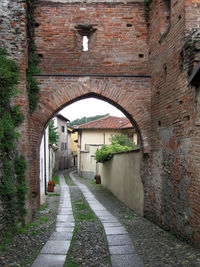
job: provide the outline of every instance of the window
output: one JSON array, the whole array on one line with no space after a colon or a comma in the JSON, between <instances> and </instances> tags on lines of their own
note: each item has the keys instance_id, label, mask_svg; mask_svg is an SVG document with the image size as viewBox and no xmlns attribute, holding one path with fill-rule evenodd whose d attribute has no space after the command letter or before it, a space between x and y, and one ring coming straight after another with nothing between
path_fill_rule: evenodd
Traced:
<instances>
[{"instance_id":1,"label":"window","mask_svg":"<svg viewBox=\"0 0 200 267\"><path fill-rule=\"evenodd\" d=\"M65 143L65 150L67 150L67 143Z\"/></svg>"},{"instance_id":2,"label":"window","mask_svg":"<svg viewBox=\"0 0 200 267\"><path fill-rule=\"evenodd\" d=\"M61 126L61 130L64 134L65 130L65 126Z\"/></svg>"},{"instance_id":3,"label":"window","mask_svg":"<svg viewBox=\"0 0 200 267\"><path fill-rule=\"evenodd\" d=\"M61 150L64 150L64 143L61 143Z\"/></svg>"},{"instance_id":4,"label":"window","mask_svg":"<svg viewBox=\"0 0 200 267\"><path fill-rule=\"evenodd\" d=\"M76 42L78 47L82 49L83 52L89 51L90 48L92 44L92 42L94 46L94 35L93 35L97 29L93 27L98 25L86 24L87 25L80 24L78 24L80 25L75 26L76 32Z\"/></svg>"},{"instance_id":5,"label":"window","mask_svg":"<svg viewBox=\"0 0 200 267\"><path fill-rule=\"evenodd\" d=\"M83 37L82 45L83 51L88 51L88 44L89 40L87 36L85 34Z\"/></svg>"}]
</instances>

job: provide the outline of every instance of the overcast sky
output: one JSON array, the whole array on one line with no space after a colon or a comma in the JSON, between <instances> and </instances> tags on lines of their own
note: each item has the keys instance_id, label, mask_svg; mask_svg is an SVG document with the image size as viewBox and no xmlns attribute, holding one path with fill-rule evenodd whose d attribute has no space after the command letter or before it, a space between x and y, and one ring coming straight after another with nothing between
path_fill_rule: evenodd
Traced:
<instances>
[{"instance_id":1,"label":"overcast sky","mask_svg":"<svg viewBox=\"0 0 200 267\"><path fill-rule=\"evenodd\" d=\"M81 100L74 103L68 106L61 111L58 113L60 113L71 121L75 120L75 119L84 117L84 116L88 117L92 116L105 114L108 113L111 115L119 117L125 117L123 113L112 105L111 105L104 101L96 99L97 98L89 98L87 99Z\"/></svg>"}]
</instances>

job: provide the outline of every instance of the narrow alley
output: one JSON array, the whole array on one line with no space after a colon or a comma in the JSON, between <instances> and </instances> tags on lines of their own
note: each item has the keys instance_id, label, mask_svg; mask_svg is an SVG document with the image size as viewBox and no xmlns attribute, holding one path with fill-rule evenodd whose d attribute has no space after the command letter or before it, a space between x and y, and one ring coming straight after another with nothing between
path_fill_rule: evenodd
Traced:
<instances>
[{"instance_id":1,"label":"narrow alley","mask_svg":"<svg viewBox=\"0 0 200 267\"><path fill-rule=\"evenodd\" d=\"M110 267L124 266L171 267L196 267L200 266L200 251L196 249L186 242L179 239L170 233L165 231L153 223L143 217L137 215L135 212L128 208L111 193L100 184L96 185L94 180L78 177L76 172L70 172L66 171L59 174L60 183L56 185L54 193L49 193L45 204L41 206L38 212L38 219L30 223L15 236L11 243L7 238L7 246L4 252L1 248L0 255L0 266L9 266L56 267L65 266L69 267L76 266L99 266Z\"/></svg>"},{"instance_id":2,"label":"narrow alley","mask_svg":"<svg viewBox=\"0 0 200 267\"><path fill-rule=\"evenodd\" d=\"M69 174L59 174L61 193L55 232L51 236L42 249L32 266L32 267L43 266L114 266L133 266L137 267L142 266L200 266L200 252L192 247L187 243L178 239L174 236L155 225L144 218L137 215L118 200L109 192L100 185L95 185L91 179L79 178L73 171ZM79 220L75 213L75 207L77 204L82 215L89 213L85 207L86 202L89 205L103 225L104 230L97 233L99 229L93 228L91 224L99 225L96 221L87 216ZM103 236L103 241L99 239L96 235ZM64 175L67 176L67 185L64 179ZM75 230L77 224L79 224L79 228ZM74 231L74 237L72 237Z\"/></svg>"}]
</instances>

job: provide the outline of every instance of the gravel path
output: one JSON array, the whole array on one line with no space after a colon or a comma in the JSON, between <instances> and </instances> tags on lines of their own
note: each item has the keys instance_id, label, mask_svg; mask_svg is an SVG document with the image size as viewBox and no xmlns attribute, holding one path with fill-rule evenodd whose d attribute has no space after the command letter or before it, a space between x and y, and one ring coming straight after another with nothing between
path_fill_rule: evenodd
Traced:
<instances>
[{"instance_id":1,"label":"gravel path","mask_svg":"<svg viewBox=\"0 0 200 267\"><path fill-rule=\"evenodd\" d=\"M137 252L140 256L147 267L200 267L200 251L194 248L189 244L178 239L170 233L163 230L154 224L136 214L113 196L108 190L104 189L102 185L97 185L89 179L79 178L81 182L88 186L97 199L123 224L129 233ZM30 266L38 254L41 249L55 229L56 218L59 202L59 196L55 196L47 197L46 204L38 213L35 220L12 238L11 236L5 239L0 232L0 266L4 267L11 266L19 267ZM78 226L74 241L74 245L71 250L70 260L76 265L65 264L66 267L79 266L111 266L110 261L107 243L101 223L96 219L94 220L77 220L77 226ZM80 190L72 182L70 187L72 198L72 202L74 206L74 211L83 214L89 212L84 209L77 208L79 204L87 204ZM60 193L60 188L57 184L55 193Z\"/></svg>"},{"instance_id":2,"label":"gravel path","mask_svg":"<svg viewBox=\"0 0 200 267\"><path fill-rule=\"evenodd\" d=\"M47 197L45 205L42 205L40 209L37 213L33 222L26 225L26 227L21 229L18 234L6 238L2 236L2 233L0 233L0 266L5 267L11 266L15 267L19 266L22 267L26 266L30 266L36 257L43 246L49 238L52 233L53 233L55 228L56 218L59 202L59 196L51 194ZM58 184L55 188L55 193L60 194L60 187Z\"/></svg>"},{"instance_id":3,"label":"gravel path","mask_svg":"<svg viewBox=\"0 0 200 267\"><path fill-rule=\"evenodd\" d=\"M68 179L68 184L70 187L70 193L71 197L74 216L76 223L74 234L71 246L68 252L67 258L65 266L69 267L74 266L94 266L111 267L110 258L107 241L105 235L102 224L89 207L81 191L77 186L73 185L72 179Z\"/></svg>"},{"instance_id":4,"label":"gravel path","mask_svg":"<svg viewBox=\"0 0 200 267\"><path fill-rule=\"evenodd\" d=\"M138 253L142 259L145 265L149 267L163 267L167 266L172 267L200 267L200 251L194 248L189 244L178 239L170 233L165 231L153 223L144 218L137 215L132 210L128 208L111 193L108 190L104 189L102 185L97 185L89 179L79 178L79 181L88 186L88 187L95 196L113 215L117 217L119 221L123 224L129 233L135 247Z\"/></svg>"}]
</instances>

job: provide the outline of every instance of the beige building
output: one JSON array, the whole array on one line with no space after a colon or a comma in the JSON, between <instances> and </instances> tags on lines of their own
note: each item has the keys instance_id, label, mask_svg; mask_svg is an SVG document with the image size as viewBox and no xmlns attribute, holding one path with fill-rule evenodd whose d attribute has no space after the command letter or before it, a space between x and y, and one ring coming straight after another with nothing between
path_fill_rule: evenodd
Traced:
<instances>
[{"instance_id":1,"label":"beige building","mask_svg":"<svg viewBox=\"0 0 200 267\"><path fill-rule=\"evenodd\" d=\"M94 121L80 125L74 130L78 132L78 168L79 174L85 177L89 178L93 178L96 171L97 165L96 167L95 153L97 149L102 147L103 145L107 145L111 144L111 139L113 135L117 133L121 133L125 134L137 145L137 134L135 129L127 118L123 118L111 116L107 116L107 117Z\"/></svg>"},{"instance_id":2,"label":"beige building","mask_svg":"<svg viewBox=\"0 0 200 267\"><path fill-rule=\"evenodd\" d=\"M77 149L78 143L77 145L78 139L78 132L75 131L74 133L73 129L74 131L73 127L72 127L68 125L67 127L68 135L68 166L71 167L77 167Z\"/></svg>"},{"instance_id":3,"label":"beige building","mask_svg":"<svg viewBox=\"0 0 200 267\"><path fill-rule=\"evenodd\" d=\"M67 151L68 138L67 123L69 120L60 114L57 114L54 119L54 124L56 128L57 126L57 131L59 136L58 145L58 149L55 153L55 170L57 171L65 169L69 168L68 167L68 149Z\"/></svg>"}]
</instances>

